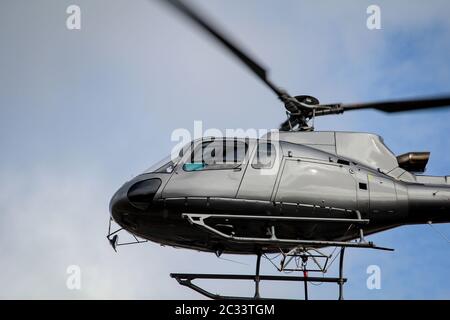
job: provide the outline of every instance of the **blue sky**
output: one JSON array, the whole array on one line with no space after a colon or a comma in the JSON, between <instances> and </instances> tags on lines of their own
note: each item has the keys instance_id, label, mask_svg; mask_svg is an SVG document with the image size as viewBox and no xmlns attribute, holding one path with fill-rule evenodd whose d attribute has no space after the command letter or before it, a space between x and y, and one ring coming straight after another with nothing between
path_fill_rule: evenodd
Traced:
<instances>
[{"instance_id":1,"label":"blue sky","mask_svg":"<svg viewBox=\"0 0 450 320\"><path fill-rule=\"evenodd\" d=\"M5 0L0 5L0 147L2 151L0 166L0 266L1 298L200 298L168 277L169 272L253 272L254 257L229 257L249 264L244 265L218 260L215 255L161 247L155 243L125 248L114 254L105 238L109 198L122 183L169 153L174 144L170 139L171 132L178 128L193 129L194 120L202 120L205 128L275 128L284 118L284 110L275 97L233 58L176 14L154 1L107 1ZM311 94L326 102L355 102L450 93L450 4L446 1L314 1L198 0L194 3L212 17L254 56L270 69L270 78L293 94ZM348 250L346 297L350 299L448 299L450 282L446 274L450 266L447 244L427 226L407 226L371 237L377 244L396 248L394 253ZM317 129L373 132L383 136L387 145L397 154L408 151L432 151L427 173L435 175L450 175L450 109L389 116L375 111L364 111L315 120ZM294 297L302 293L297 285L262 285L262 293L267 296ZM82 29L70 32L65 25L67 6L75 3L82 8ZM82 291L71 291L66 288L66 267L73 264L80 265L82 272ZM366 9L371 3L381 6L382 29L371 31L366 28ZM382 274L382 290L367 290L366 267L379 264ZM313 298L336 298L335 286L323 285L310 292ZM220 284L226 293L241 294L250 293L244 285ZM439 230L450 236L450 226L438 225ZM262 271L272 272L267 262Z\"/></svg>"}]
</instances>

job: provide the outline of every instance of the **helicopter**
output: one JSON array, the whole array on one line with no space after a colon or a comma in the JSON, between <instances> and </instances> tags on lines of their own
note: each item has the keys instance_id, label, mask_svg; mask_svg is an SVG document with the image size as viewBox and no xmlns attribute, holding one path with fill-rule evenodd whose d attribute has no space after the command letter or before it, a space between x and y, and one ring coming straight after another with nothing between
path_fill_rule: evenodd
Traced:
<instances>
[{"instance_id":1,"label":"helicopter","mask_svg":"<svg viewBox=\"0 0 450 320\"><path fill-rule=\"evenodd\" d=\"M252 298L260 299L259 281L303 281L308 299L308 282L331 282L339 284L339 299L343 299L343 286L347 279L343 277L344 248L391 250L366 240L365 236L405 225L450 222L450 176L423 176L430 156L430 152L410 152L396 156L384 143L382 137L375 134L356 132L315 131L311 124L315 117L340 114L348 111L372 109L390 113L445 107L450 106L450 96L352 104L321 104L317 98L307 95L292 96L269 80L266 70L234 43L210 21L180 0L160 0L179 12L221 44L271 90L284 105L287 119L275 130L260 138L205 137L188 142L176 155L171 155L121 186L110 201L110 223L107 237L113 248L131 243L118 243L118 232L124 230L132 234L137 243L150 241L169 246L222 254L254 254L257 258L255 275L189 274L171 274L179 283L213 299L240 298L214 294L193 283L195 279L251 280L255 282L255 294ZM302 271L304 276L282 276L260 275L261 256L277 252L281 255L278 271ZM327 273L330 256L320 250L329 247L340 248L339 277L310 277L311 272ZM117 223L121 228L111 231L111 222ZM312 260L314 267L307 265Z\"/></svg>"}]
</instances>

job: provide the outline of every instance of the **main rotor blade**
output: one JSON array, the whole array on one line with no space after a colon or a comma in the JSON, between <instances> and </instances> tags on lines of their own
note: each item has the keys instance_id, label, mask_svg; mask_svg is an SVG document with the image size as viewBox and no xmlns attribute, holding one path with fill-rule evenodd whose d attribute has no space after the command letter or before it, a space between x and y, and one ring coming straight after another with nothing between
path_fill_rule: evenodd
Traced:
<instances>
[{"instance_id":1,"label":"main rotor blade","mask_svg":"<svg viewBox=\"0 0 450 320\"><path fill-rule=\"evenodd\" d=\"M240 48L229 39L210 21L206 18L201 16L194 10L181 1L177 0L159 0L169 4L190 19L214 38L228 49L269 87L278 97L284 101L288 97L287 93L277 87L272 83L271 83L267 77L267 70L266 70L247 54L243 52Z\"/></svg>"},{"instance_id":2,"label":"main rotor blade","mask_svg":"<svg viewBox=\"0 0 450 320\"><path fill-rule=\"evenodd\" d=\"M391 101L379 102L368 103L354 104L341 104L343 111L355 110L366 109L375 109L390 113L400 112L407 111L425 109L445 107L450 106L450 96L442 97L426 98L406 100Z\"/></svg>"}]
</instances>

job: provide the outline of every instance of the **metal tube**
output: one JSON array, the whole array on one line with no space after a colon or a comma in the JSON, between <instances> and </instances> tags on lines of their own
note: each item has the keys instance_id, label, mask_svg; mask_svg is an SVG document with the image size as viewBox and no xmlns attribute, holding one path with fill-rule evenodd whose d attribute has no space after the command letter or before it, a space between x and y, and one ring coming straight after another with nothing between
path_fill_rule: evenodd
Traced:
<instances>
[{"instance_id":1,"label":"metal tube","mask_svg":"<svg viewBox=\"0 0 450 320\"><path fill-rule=\"evenodd\" d=\"M259 291L260 275L260 267L261 257L261 253L258 253L257 256L256 268L255 281L255 293L254 297L255 299L259 299L260 297Z\"/></svg>"},{"instance_id":2,"label":"metal tube","mask_svg":"<svg viewBox=\"0 0 450 320\"><path fill-rule=\"evenodd\" d=\"M345 247L342 247L340 251L340 255L339 270L339 279L338 283L339 285L339 300L344 300L343 293L343 286L345 282L343 276L343 265L344 259Z\"/></svg>"},{"instance_id":3,"label":"metal tube","mask_svg":"<svg viewBox=\"0 0 450 320\"><path fill-rule=\"evenodd\" d=\"M305 279L304 284L305 300L308 300L308 281L306 280L308 276L306 270L304 270L303 273Z\"/></svg>"}]
</instances>

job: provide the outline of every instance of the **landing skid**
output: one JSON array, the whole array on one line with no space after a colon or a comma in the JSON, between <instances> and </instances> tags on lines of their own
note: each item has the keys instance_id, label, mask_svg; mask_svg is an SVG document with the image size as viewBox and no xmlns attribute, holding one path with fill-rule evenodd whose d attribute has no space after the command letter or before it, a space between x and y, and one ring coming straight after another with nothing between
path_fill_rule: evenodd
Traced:
<instances>
[{"instance_id":1,"label":"landing skid","mask_svg":"<svg viewBox=\"0 0 450 320\"><path fill-rule=\"evenodd\" d=\"M303 247L345 247L366 248L382 250L393 251L393 249L380 247L371 242L367 242L364 238L363 230L361 226L369 223L369 219L362 219L359 211L355 211L356 219L336 218L322 218L300 217L268 216L235 215L183 213L182 217L187 219L190 224L198 227L206 232L213 234L227 241L237 243L249 243L257 245ZM354 226L358 226L360 236L358 242L348 241L309 240L307 239L282 239L277 237L275 228L272 223L281 221L286 222L304 222L327 223L340 223L349 225L349 229ZM242 236L236 236L233 232L230 234L225 233L210 225L205 222L210 218L223 219L225 223L230 219L250 220L255 221L263 221L272 225L268 230L269 238L261 238Z\"/></svg>"},{"instance_id":2,"label":"landing skid","mask_svg":"<svg viewBox=\"0 0 450 320\"><path fill-rule=\"evenodd\" d=\"M187 287L211 299L262 299L259 292L260 281L298 281L304 283L304 298L308 301L308 283L312 282L321 283L337 283L339 288L339 300L343 299L344 284L348 281L343 276L343 269L345 248L349 247L393 251L393 249L381 247L365 240L362 225L370 223L368 219L362 219L360 212L341 209L355 216L354 218L340 218L265 216L237 215L186 213L182 214L190 223L229 242L252 244L261 249L261 246L278 247L282 258L278 267L271 259L267 259L281 272L301 272L304 276L284 276L260 275L261 252L257 253L256 270L255 275L205 274L190 274L174 273L169 275L177 280L179 284ZM339 223L348 224L349 228L356 227L359 231L359 241L339 241L296 239L285 239L276 237L275 222L292 222ZM255 284L255 292L253 297L238 297L226 296L212 293L191 282L198 279L227 280L253 280ZM225 233L214 226L207 224L209 218L222 219L226 223L233 219L258 221L264 221L269 225L267 238L261 238L235 235L234 232ZM317 272L325 274L336 257L329 263L330 259L334 252L330 255L326 255L317 248L332 247L340 248L339 257L339 277L310 277L309 272ZM312 261L315 266L309 269L307 265L308 261ZM294 248L289 251L285 251L287 246ZM297 266L291 267L294 262Z\"/></svg>"}]
</instances>

